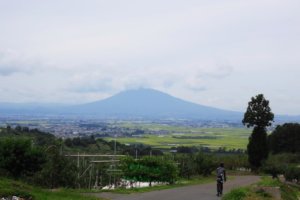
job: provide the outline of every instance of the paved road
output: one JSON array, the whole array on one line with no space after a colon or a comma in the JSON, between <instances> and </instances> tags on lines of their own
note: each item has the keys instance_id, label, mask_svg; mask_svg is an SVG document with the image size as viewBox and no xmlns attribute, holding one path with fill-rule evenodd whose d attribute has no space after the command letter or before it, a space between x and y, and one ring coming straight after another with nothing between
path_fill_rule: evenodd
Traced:
<instances>
[{"instance_id":1,"label":"paved road","mask_svg":"<svg viewBox=\"0 0 300 200\"><path fill-rule=\"evenodd\" d=\"M102 197L107 199L118 200L220 200L221 198L216 196L216 183L208 183L210 184L205 184L192 186L188 186L165 190L149 192L145 193L131 194L127 195L121 194L106 193L94 194L97 196ZM228 181L224 184L224 191L225 193L229 191L234 188L249 185L259 181L260 178L257 176L237 176L233 179Z\"/></svg>"}]
</instances>

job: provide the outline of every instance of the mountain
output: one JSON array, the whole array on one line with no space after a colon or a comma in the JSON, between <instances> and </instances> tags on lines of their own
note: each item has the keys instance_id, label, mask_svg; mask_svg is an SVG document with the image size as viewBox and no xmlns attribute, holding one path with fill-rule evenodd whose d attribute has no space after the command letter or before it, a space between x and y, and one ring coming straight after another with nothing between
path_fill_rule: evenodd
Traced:
<instances>
[{"instance_id":1,"label":"mountain","mask_svg":"<svg viewBox=\"0 0 300 200\"><path fill-rule=\"evenodd\" d=\"M46 115L50 114L59 113L59 111L66 108L68 106L64 104L60 104L52 103L54 104L44 103L10 103L4 102L6 103L1 102L3 103L0 103L0 116L4 114L9 115Z\"/></svg>"},{"instance_id":2,"label":"mountain","mask_svg":"<svg viewBox=\"0 0 300 200\"><path fill-rule=\"evenodd\" d=\"M124 119L177 119L200 120L211 120L224 121L228 120L233 121L240 122L244 113L225 110L202 105L193 103L180 99L159 91L151 89L138 89L136 90L128 90L119 93L106 99L90 103L78 105L70 106L59 104L40 104L36 103L24 104L0 103L0 115L17 115L40 116L48 115L55 116L69 116L86 117ZM275 115L275 121L280 123L289 122L300 122L300 116Z\"/></svg>"},{"instance_id":3,"label":"mountain","mask_svg":"<svg viewBox=\"0 0 300 200\"><path fill-rule=\"evenodd\" d=\"M103 100L81 105L73 106L67 110L69 114L83 114L96 115L102 117L129 118L151 118L160 119L164 118L183 119L221 120L241 119L242 114L238 112L228 111L211 107L201 105L182 100L159 91L151 89L139 89L135 90L130 90L122 92Z\"/></svg>"}]
</instances>

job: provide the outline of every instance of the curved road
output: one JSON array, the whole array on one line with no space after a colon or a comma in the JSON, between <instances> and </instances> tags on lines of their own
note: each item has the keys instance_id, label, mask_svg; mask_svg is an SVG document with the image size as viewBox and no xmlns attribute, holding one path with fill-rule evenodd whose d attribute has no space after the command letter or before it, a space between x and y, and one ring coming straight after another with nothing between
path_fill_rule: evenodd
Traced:
<instances>
[{"instance_id":1,"label":"curved road","mask_svg":"<svg viewBox=\"0 0 300 200\"><path fill-rule=\"evenodd\" d=\"M157 199L166 200L220 200L221 198L216 196L216 183L208 183L210 184L205 184L190 186L181 187L177 188L150 192L144 193L138 193L126 195L127 194L121 194L105 193L93 194L99 197L102 197L106 199L119 200L153 200ZM258 182L261 178L257 176L235 176L234 179L227 181L224 185L224 191L225 193L237 187L246 186Z\"/></svg>"}]
</instances>

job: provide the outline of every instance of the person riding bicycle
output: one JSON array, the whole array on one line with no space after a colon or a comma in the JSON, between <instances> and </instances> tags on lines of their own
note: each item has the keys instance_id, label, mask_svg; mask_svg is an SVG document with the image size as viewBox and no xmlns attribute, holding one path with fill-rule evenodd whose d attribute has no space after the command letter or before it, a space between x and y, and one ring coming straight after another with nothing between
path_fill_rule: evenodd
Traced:
<instances>
[{"instance_id":1,"label":"person riding bicycle","mask_svg":"<svg viewBox=\"0 0 300 200\"><path fill-rule=\"evenodd\" d=\"M217 196L221 196L223 192L223 186L224 180L226 183L226 172L224 167L224 163L220 163L220 164L216 171L217 173Z\"/></svg>"}]
</instances>

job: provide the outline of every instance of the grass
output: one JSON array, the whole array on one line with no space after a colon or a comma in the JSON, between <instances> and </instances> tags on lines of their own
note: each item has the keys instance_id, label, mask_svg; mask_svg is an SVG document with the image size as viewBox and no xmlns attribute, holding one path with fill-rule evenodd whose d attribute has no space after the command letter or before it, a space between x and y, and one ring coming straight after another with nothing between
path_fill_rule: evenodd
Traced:
<instances>
[{"instance_id":1,"label":"grass","mask_svg":"<svg viewBox=\"0 0 300 200\"><path fill-rule=\"evenodd\" d=\"M297 200L300 195L300 187L291 186L287 185L283 185L280 187L281 191L282 199L285 200L292 200L296 199Z\"/></svg>"},{"instance_id":2,"label":"grass","mask_svg":"<svg viewBox=\"0 0 300 200\"><path fill-rule=\"evenodd\" d=\"M55 192L45 191L37 190L39 191L33 191L35 199L40 200L99 200L100 198L93 197L89 196L85 196L78 193L76 193L66 190L65 192L64 190Z\"/></svg>"},{"instance_id":3,"label":"grass","mask_svg":"<svg viewBox=\"0 0 300 200\"><path fill-rule=\"evenodd\" d=\"M226 194L222 199L223 200L263 200L272 199L272 197L265 191L263 187L279 187L280 189L281 196L283 200L297 200L299 195L299 191L300 186L298 187L290 186L286 184L281 182L277 179L273 179L270 177L262 177L261 181L258 183L254 185L247 187L243 187L235 189Z\"/></svg>"},{"instance_id":4,"label":"grass","mask_svg":"<svg viewBox=\"0 0 300 200\"><path fill-rule=\"evenodd\" d=\"M216 181L214 176L210 176L208 177L195 177L188 180L184 179L180 180L175 184L169 185L164 185L149 187L142 188L124 189L120 188L115 190L92 190L62 189L58 189L53 191L49 190L43 189L25 184L19 181L16 181L4 178L0 178L0 198L4 197L15 196L26 198L33 198L33 200L100 200L102 199L91 196L82 195L82 193L90 193L109 192L125 194L136 193L140 193L154 191L162 190L192 185L203 184L212 182Z\"/></svg>"},{"instance_id":5,"label":"grass","mask_svg":"<svg viewBox=\"0 0 300 200\"><path fill-rule=\"evenodd\" d=\"M260 179L262 180L258 183L257 184L258 186L267 187L279 187L283 184L277 179L273 179L267 176L264 176Z\"/></svg>"},{"instance_id":6,"label":"grass","mask_svg":"<svg viewBox=\"0 0 300 200\"><path fill-rule=\"evenodd\" d=\"M300 187L290 186L281 182L277 179L273 179L269 177L262 177L262 179L258 184L258 186L271 187L280 187L280 190L282 197L283 200L292 200L297 199L298 194L299 196Z\"/></svg>"},{"instance_id":7,"label":"grass","mask_svg":"<svg viewBox=\"0 0 300 200\"><path fill-rule=\"evenodd\" d=\"M209 147L213 149L216 149L220 147L225 147L228 149L246 149L248 138L251 132L250 130L241 128L199 128L183 127L166 125L152 124L137 124L136 126L127 124L127 126L137 128L144 130L146 133L152 131L168 131L170 134L159 135L149 134L145 134L140 137L118 137L116 141L123 143L133 145L137 143L140 143L162 149L168 149L174 146L202 146ZM104 138L109 141L115 138Z\"/></svg>"},{"instance_id":8,"label":"grass","mask_svg":"<svg viewBox=\"0 0 300 200\"><path fill-rule=\"evenodd\" d=\"M4 178L0 178L0 198L5 197L12 196L16 196L20 197L27 198L31 197L34 200L99 200L100 198L85 196L82 195L78 192L71 190L60 189L56 191L47 190L32 186L30 186L21 182L8 179Z\"/></svg>"},{"instance_id":9,"label":"grass","mask_svg":"<svg viewBox=\"0 0 300 200\"><path fill-rule=\"evenodd\" d=\"M223 200L242 200L248 195L249 191L249 189L247 188L237 188L239 189L235 189L233 190L229 193L225 195L222 199Z\"/></svg>"},{"instance_id":10,"label":"grass","mask_svg":"<svg viewBox=\"0 0 300 200\"><path fill-rule=\"evenodd\" d=\"M256 191L249 187L245 187L241 188L234 189L229 193L228 193L221 199L224 200L269 200L267 199L271 200L272 198L270 195L263 190L256 190Z\"/></svg>"}]
</instances>

